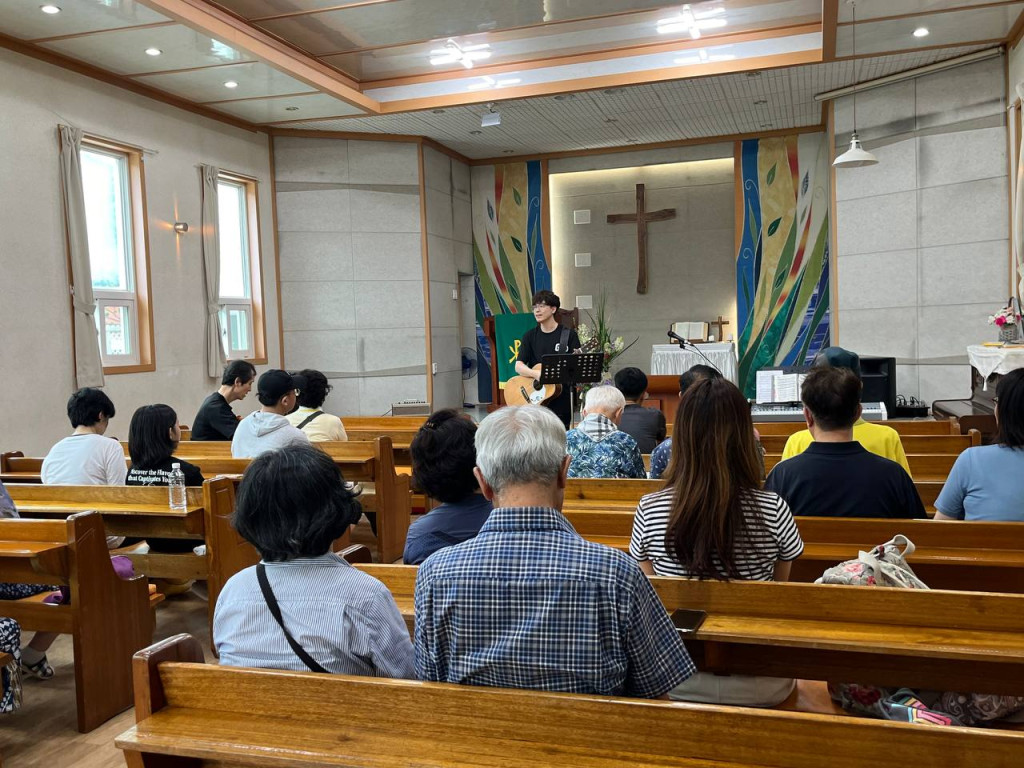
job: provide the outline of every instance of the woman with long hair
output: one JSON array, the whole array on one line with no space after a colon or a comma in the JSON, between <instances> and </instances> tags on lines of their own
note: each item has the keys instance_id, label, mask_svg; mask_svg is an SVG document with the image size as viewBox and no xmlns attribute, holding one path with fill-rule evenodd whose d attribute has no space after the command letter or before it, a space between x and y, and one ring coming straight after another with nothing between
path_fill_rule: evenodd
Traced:
<instances>
[{"instance_id":1,"label":"woman with long hair","mask_svg":"<svg viewBox=\"0 0 1024 768\"><path fill-rule=\"evenodd\" d=\"M643 497L637 507L629 551L648 575L724 580L787 580L791 562L803 552L803 544L788 506L778 495L761 490L760 469L749 405L735 385L723 378L710 378L691 386L681 399L674 426L672 449L664 490ZM793 680L699 673L670 693L674 699L755 706L771 706L784 700L793 689Z\"/></svg>"},{"instance_id":2,"label":"woman with long hair","mask_svg":"<svg viewBox=\"0 0 1024 768\"><path fill-rule=\"evenodd\" d=\"M958 456L946 482L935 503L936 511L935 520L1001 521L1024 522L1024 431L1024 369L1016 369L1002 376L996 387L995 414L997 425L997 435L995 444L968 448Z\"/></svg>"}]
</instances>

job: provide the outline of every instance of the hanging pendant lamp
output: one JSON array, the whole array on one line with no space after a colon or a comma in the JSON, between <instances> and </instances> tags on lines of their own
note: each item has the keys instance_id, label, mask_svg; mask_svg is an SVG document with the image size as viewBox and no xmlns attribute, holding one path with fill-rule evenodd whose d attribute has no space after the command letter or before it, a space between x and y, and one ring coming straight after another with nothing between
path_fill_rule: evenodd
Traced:
<instances>
[{"instance_id":1,"label":"hanging pendant lamp","mask_svg":"<svg viewBox=\"0 0 1024 768\"><path fill-rule=\"evenodd\" d=\"M857 73L856 44L856 23L855 0L847 0L852 8L853 17L852 21L853 49L855 72L855 83L852 96L853 100L853 129L849 149L834 160L833 166L839 168L848 168L868 166L878 164L878 160L874 155L863 148L857 131L856 112L856 83L858 79Z\"/></svg>"}]
</instances>

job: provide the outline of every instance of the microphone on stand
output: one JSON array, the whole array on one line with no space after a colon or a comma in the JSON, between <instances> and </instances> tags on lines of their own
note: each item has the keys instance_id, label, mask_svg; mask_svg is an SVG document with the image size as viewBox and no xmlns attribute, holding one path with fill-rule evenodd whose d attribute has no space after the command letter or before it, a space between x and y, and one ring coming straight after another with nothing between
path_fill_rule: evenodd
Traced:
<instances>
[{"instance_id":1,"label":"microphone on stand","mask_svg":"<svg viewBox=\"0 0 1024 768\"><path fill-rule=\"evenodd\" d=\"M712 362L699 348L697 345L680 336L669 329L666 335L671 339L677 342L681 349L690 348L698 354L714 369L724 376L724 374L719 367Z\"/></svg>"}]
</instances>

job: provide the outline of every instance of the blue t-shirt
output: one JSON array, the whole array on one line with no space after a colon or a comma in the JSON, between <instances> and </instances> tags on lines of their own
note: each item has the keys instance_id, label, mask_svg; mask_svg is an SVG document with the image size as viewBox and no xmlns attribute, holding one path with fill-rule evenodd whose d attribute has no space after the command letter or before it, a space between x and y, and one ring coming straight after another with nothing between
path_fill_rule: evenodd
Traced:
<instances>
[{"instance_id":1,"label":"blue t-shirt","mask_svg":"<svg viewBox=\"0 0 1024 768\"><path fill-rule=\"evenodd\" d=\"M672 438L669 437L656 447L652 454L650 472L650 479L660 479L666 470L671 456L672 444Z\"/></svg>"},{"instance_id":2,"label":"blue t-shirt","mask_svg":"<svg viewBox=\"0 0 1024 768\"><path fill-rule=\"evenodd\" d=\"M467 498L457 503L443 503L415 521L408 530L403 556L403 562L408 565L418 565L437 550L474 538L492 511L492 504L481 493L473 493Z\"/></svg>"},{"instance_id":3,"label":"blue t-shirt","mask_svg":"<svg viewBox=\"0 0 1024 768\"><path fill-rule=\"evenodd\" d=\"M946 516L961 520L976 521L1001 521L1024 522L1024 449L1015 449L1000 445L990 445L969 448L959 455L935 504L936 509Z\"/></svg>"}]
</instances>

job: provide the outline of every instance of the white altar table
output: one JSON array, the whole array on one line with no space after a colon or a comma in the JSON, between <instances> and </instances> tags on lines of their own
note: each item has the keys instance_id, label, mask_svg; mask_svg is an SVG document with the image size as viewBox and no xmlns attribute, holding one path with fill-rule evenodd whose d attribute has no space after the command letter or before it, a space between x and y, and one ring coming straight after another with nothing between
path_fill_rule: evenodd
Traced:
<instances>
[{"instance_id":1,"label":"white altar table","mask_svg":"<svg viewBox=\"0 0 1024 768\"><path fill-rule=\"evenodd\" d=\"M970 364L978 371L985 383L985 389L987 389L987 378L994 373L1005 374L1020 368L1024 368L1024 347L1019 346L1005 347L989 347L981 345L971 345L966 348Z\"/></svg>"},{"instance_id":2,"label":"white altar table","mask_svg":"<svg viewBox=\"0 0 1024 768\"><path fill-rule=\"evenodd\" d=\"M652 344L651 375L680 375L696 364L708 364L708 362L690 348L680 349L676 344ZM722 342L720 343L704 343L697 345L702 353L733 383L737 383L738 375L738 361L734 343Z\"/></svg>"}]
</instances>

